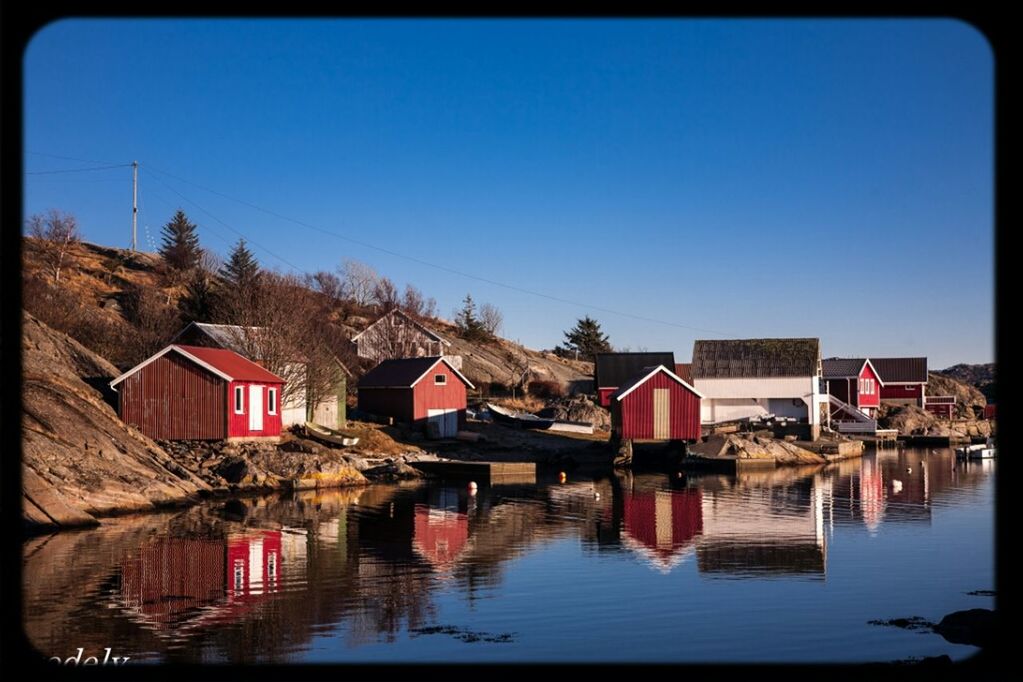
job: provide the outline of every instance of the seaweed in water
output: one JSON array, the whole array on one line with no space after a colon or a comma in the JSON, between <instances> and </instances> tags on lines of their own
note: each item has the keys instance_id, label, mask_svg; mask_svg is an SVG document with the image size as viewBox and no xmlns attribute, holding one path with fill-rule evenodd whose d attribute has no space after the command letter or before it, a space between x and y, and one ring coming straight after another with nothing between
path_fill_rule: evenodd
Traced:
<instances>
[{"instance_id":1,"label":"seaweed in water","mask_svg":"<svg viewBox=\"0 0 1023 682\"><path fill-rule=\"evenodd\" d=\"M492 634L484 632L474 632L465 628L460 628L456 626L429 626L417 628L410 630L410 635L414 637L422 635L443 634L449 635L467 643L481 642L502 643L513 642L513 633Z\"/></svg>"},{"instance_id":2,"label":"seaweed in water","mask_svg":"<svg viewBox=\"0 0 1023 682\"><path fill-rule=\"evenodd\" d=\"M867 624L876 625L898 627L903 629L912 630L931 630L934 624L920 617L915 616L908 618L899 618L887 620L869 620Z\"/></svg>"}]
</instances>

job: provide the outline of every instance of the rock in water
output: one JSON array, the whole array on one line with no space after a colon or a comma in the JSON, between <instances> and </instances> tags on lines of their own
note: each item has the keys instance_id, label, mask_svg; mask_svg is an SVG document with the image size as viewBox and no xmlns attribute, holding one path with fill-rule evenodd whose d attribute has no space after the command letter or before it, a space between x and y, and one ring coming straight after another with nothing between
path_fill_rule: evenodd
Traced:
<instances>
[{"instance_id":1,"label":"rock in water","mask_svg":"<svg viewBox=\"0 0 1023 682\"><path fill-rule=\"evenodd\" d=\"M933 629L948 641L954 643L985 647L994 642L996 635L996 616L994 611L986 609L970 609L955 612L945 616Z\"/></svg>"}]
</instances>

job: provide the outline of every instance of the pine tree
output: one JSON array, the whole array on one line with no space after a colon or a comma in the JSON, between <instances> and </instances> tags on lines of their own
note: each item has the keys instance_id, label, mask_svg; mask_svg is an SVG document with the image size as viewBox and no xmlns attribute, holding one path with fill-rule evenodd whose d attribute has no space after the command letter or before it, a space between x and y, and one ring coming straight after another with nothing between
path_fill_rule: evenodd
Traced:
<instances>
[{"instance_id":1,"label":"pine tree","mask_svg":"<svg viewBox=\"0 0 1023 682\"><path fill-rule=\"evenodd\" d=\"M160 254L171 268L179 271L188 270L196 265L201 253L196 225L190 222L184 212L179 209L171 220L162 229L163 240L160 250Z\"/></svg>"},{"instance_id":2,"label":"pine tree","mask_svg":"<svg viewBox=\"0 0 1023 682\"><path fill-rule=\"evenodd\" d=\"M227 261L218 273L228 284L240 288L244 288L253 283L259 275L260 269L258 261L246 245L244 239L240 239L231 252Z\"/></svg>"},{"instance_id":3,"label":"pine tree","mask_svg":"<svg viewBox=\"0 0 1023 682\"><path fill-rule=\"evenodd\" d=\"M192 321L203 322L210 321L219 303L214 279L211 274L196 268L186 282L184 295L179 299L179 308L183 322L187 324Z\"/></svg>"},{"instance_id":4,"label":"pine tree","mask_svg":"<svg viewBox=\"0 0 1023 682\"><path fill-rule=\"evenodd\" d=\"M564 333L565 337L565 345L556 347L555 352L564 357L578 357L588 359L592 359L595 354L601 352L610 352L612 349L607 335L603 333L598 322L587 315L578 321L573 329Z\"/></svg>"},{"instance_id":5,"label":"pine tree","mask_svg":"<svg viewBox=\"0 0 1023 682\"><path fill-rule=\"evenodd\" d=\"M482 321L477 317L475 304L469 293L463 301L463 306L460 311L456 311L455 320L461 336L467 340L474 341L479 341L489 339L490 335L487 331Z\"/></svg>"}]
</instances>

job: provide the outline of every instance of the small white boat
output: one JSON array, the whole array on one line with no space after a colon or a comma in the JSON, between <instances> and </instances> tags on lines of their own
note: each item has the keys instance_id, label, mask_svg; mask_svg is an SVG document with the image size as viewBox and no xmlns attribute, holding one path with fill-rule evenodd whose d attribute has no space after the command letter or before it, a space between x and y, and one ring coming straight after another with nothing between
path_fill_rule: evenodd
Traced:
<instances>
[{"instance_id":1,"label":"small white boat","mask_svg":"<svg viewBox=\"0 0 1023 682\"><path fill-rule=\"evenodd\" d=\"M955 450L957 458L974 460L977 459L989 459L995 457L995 447L993 441L989 438L985 443L959 447Z\"/></svg>"},{"instance_id":2,"label":"small white boat","mask_svg":"<svg viewBox=\"0 0 1023 682\"><path fill-rule=\"evenodd\" d=\"M360 440L356 437L348 437L332 429L310 422L305 422L305 431L307 436L335 445L346 447L357 445Z\"/></svg>"}]
</instances>

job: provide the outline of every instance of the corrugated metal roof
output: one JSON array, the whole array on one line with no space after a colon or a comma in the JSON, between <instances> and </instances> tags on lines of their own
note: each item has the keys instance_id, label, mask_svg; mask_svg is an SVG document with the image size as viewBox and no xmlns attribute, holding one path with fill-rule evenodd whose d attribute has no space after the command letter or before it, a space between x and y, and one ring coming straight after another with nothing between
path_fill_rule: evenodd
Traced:
<instances>
[{"instance_id":1,"label":"corrugated metal roof","mask_svg":"<svg viewBox=\"0 0 1023 682\"><path fill-rule=\"evenodd\" d=\"M595 388L608 388L619 387L642 372L643 368L661 365L668 367L674 367L674 356L672 352L639 352L635 353L597 353L595 357L594 370Z\"/></svg>"},{"instance_id":2,"label":"corrugated metal roof","mask_svg":"<svg viewBox=\"0 0 1023 682\"><path fill-rule=\"evenodd\" d=\"M762 339L708 340L695 340L691 373L694 379L711 378L749 378L803 376L816 376L820 357L820 344L818 338L768 338Z\"/></svg>"},{"instance_id":3,"label":"corrugated metal roof","mask_svg":"<svg viewBox=\"0 0 1023 682\"><path fill-rule=\"evenodd\" d=\"M206 347L177 345L175 347L224 373L236 381L251 381L273 383L284 383L285 380L270 372L259 365L230 350Z\"/></svg>"},{"instance_id":4,"label":"corrugated metal roof","mask_svg":"<svg viewBox=\"0 0 1023 682\"><path fill-rule=\"evenodd\" d=\"M207 323L193 322L175 337L174 341L181 337L193 327L216 343L220 347L245 355L248 351L246 344L259 338L259 335L265 332L265 328L259 327L247 327L236 325L215 324ZM256 349L258 353L258 343Z\"/></svg>"},{"instance_id":5,"label":"corrugated metal roof","mask_svg":"<svg viewBox=\"0 0 1023 682\"><path fill-rule=\"evenodd\" d=\"M822 361L823 375L824 379L839 378L858 377L866 360L865 358L830 358Z\"/></svg>"},{"instance_id":6,"label":"corrugated metal roof","mask_svg":"<svg viewBox=\"0 0 1023 682\"><path fill-rule=\"evenodd\" d=\"M675 363L675 372L684 382L691 384L692 382L692 375L691 373L692 363Z\"/></svg>"},{"instance_id":7,"label":"corrugated metal roof","mask_svg":"<svg viewBox=\"0 0 1023 682\"><path fill-rule=\"evenodd\" d=\"M440 356L391 359L383 361L364 375L358 382L358 388L383 388L396 387L409 388L439 361L443 360L448 367L469 387L474 387L465 377Z\"/></svg>"},{"instance_id":8,"label":"corrugated metal roof","mask_svg":"<svg viewBox=\"0 0 1023 682\"><path fill-rule=\"evenodd\" d=\"M871 357L870 360L883 383L926 383L928 379L927 364L927 357L878 358Z\"/></svg>"}]
</instances>

